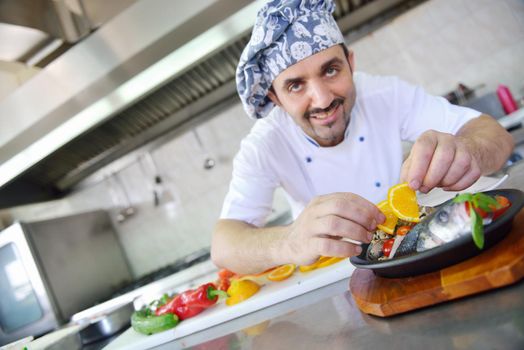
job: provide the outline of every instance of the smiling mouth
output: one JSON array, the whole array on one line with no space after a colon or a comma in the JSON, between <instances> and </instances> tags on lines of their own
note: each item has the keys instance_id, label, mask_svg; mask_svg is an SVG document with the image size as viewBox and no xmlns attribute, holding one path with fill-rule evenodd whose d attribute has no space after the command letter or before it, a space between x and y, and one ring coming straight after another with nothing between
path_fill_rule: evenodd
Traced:
<instances>
[{"instance_id":1,"label":"smiling mouth","mask_svg":"<svg viewBox=\"0 0 524 350\"><path fill-rule=\"evenodd\" d=\"M316 121L315 124L326 125L330 125L337 121L339 108L343 105L343 98L337 98L325 109L315 109L308 111L305 115L306 118L311 120L311 119Z\"/></svg>"},{"instance_id":2,"label":"smiling mouth","mask_svg":"<svg viewBox=\"0 0 524 350\"><path fill-rule=\"evenodd\" d=\"M342 105L337 105L336 107L331 109L327 112L315 114L310 116L310 120L314 120L316 124L324 126L330 126L334 124L337 120L339 115L339 109L342 108Z\"/></svg>"},{"instance_id":3,"label":"smiling mouth","mask_svg":"<svg viewBox=\"0 0 524 350\"><path fill-rule=\"evenodd\" d=\"M311 118L316 120L318 125L319 124L324 126L326 125L330 125L334 123L338 118L338 110L341 106L339 105L333 109L328 113L324 113L316 115L312 115Z\"/></svg>"}]
</instances>

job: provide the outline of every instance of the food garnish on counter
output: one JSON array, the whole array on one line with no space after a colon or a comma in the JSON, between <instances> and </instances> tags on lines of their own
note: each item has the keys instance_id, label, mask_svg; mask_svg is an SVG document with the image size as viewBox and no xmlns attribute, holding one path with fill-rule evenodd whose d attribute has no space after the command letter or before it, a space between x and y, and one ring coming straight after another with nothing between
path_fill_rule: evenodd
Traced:
<instances>
[{"instance_id":1,"label":"food garnish on counter","mask_svg":"<svg viewBox=\"0 0 524 350\"><path fill-rule=\"evenodd\" d=\"M148 335L164 331L175 327L181 321L194 316L217 303L220 298L228 298L227 293L217 289L214 283L206 283L195 289L191 289L179 294L174 295L170 297L166 295L150 303L149 306L133 313L131 317L131 325L137 332Z\"/></svg>"},{"instance_id":2,"label":"food garnish on counter","mask_svg":"<svg viewBox=\"0 0 524 350\"><path fill-rule=\"evenodd\" d=\"M226 305L231 306L239 303L249 298L255 294L259 291L260 287L257 283L251 280L247 279L233 279L230 286L226 293L230 296L226 300Z\"/></svg>"},{"instance_id":3,"label":"food garnish on counter","mask_svg":"<svg viewBox=\"0 0 524 350\"><path fill-rule=\"evenodd\" d=\"M270 281L282 281L288 278L294 273L296 266L295 264L286 264L280 266L269 273L267 277Z\"/></svg>"},{"instance_id":4,"label":"food garnish on counter","mask_svg":"<svg viewBox=\"0 0 524 350\"><path fill-rule=\"evenodd\" d=\"M157 316L169 313L177 315L180 320L183 320L194 316L200 313L206 309L216 304L220 297L227 298L227 293L217 289L214 283L207 283L193 290L188 290L175 296L165 304L157 308L155 312Z\"/></svg>"},{"instance_id":5,"label":"food garnish on counter","mask_svg":"<svg viewBox=\"0 0 524 350\"><path fill-rule=\"evenodd\" d=\"M185 319L196 316L206 309L215 305L225 299L226 306L233 306L248 299L257 293L264 284L275 282L280 282L287 279L293 275L297 269L295 264L285 264L254 274L240 275L226 269L218 270L218 279L213 283L206 283L195 289L191 289L172 296L165 294L160 298L152 302L146 307L139 311L134 312L131 318L132 326L137 332L148 335L164 331L172 328ZM314 264L306 266L300 266L299 270L303 272L325 267L336 263L344 259L339 257L325 257L321 256Z\"/></svg>"},{"instance_id":6,"label":"food garnish on counter","mask_svg":"<svg viewBox=\"0 0 524 350\"><path fill-rule=\"evenodd\" d=\"M149 308L145 308L134 312L131 317L131 324L133 329L138 332L147 335L157 333L173 328L177 325L179 321L178 317L174 314L166 314L159 316L155 315Z\"/></svg>"}]
</instances>

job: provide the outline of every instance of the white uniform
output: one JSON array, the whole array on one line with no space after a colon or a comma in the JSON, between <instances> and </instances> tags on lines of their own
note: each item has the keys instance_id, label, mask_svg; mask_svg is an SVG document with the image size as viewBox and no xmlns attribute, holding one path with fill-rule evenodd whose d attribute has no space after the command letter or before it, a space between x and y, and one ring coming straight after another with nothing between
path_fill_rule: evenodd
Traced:
<instances>
[{"instance_id":1,"label":"white uniform","mask_svg":"<svg viewBox=\"0 0 524 350\"><path fill-rule=\"evenodd\" d=\"M354 78L356 90L356 100L343 142L333 147L321 147L303 131L282 108L275 107L268 117L257 121L250 132L242 142L240 150L234 160L234 168L231 184L222 209L221 218L236 219L258 226L263 226L271 208L274 190L280 186L284 189L295 219L312 198L316 196L336 192L353 192L375 203L386 198L388 188L398 182L402 163L402 140L415 141L420 134L429 129L455 134L465 122L480 115L477 111L452 105L443 98L428 95L421 88L410 85L394 77L371 76L363 73L355 73Z\"/></svg>"}]
</instances>

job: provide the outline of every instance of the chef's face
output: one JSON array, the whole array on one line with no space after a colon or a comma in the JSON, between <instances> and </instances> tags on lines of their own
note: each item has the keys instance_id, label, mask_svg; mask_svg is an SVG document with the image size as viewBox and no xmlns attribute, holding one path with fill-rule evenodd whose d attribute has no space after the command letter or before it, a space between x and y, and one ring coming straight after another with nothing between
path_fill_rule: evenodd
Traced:
<instances>
[{"instance_id":1,"label":"chef's face","mask_svg":"<svg viewBox=\"0 0 524 350\"><path fill-rule=\"evenodd\" d=\"M344 138L345 130L349 123L350 114L355 102L355 89L352 77L352 70L354 66L353 54L350 50L347 55L339 44L313 55L291 66L278 75L273 81L272 90L268 94L271 100L286 111L302 129L306 134L314 139L322 146L328 147L339 144Z\"/></svg>"}]
</instances>

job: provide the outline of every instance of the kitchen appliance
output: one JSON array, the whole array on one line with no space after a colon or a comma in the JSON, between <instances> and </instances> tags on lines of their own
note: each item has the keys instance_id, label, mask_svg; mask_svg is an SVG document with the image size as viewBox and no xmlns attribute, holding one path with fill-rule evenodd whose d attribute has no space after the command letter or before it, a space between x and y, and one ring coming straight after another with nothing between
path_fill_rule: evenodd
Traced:
<instances>
[{"instance_id":1,"label":"kitchen appliance","mask_svg":"<svg viewBox=\"0 0 524 350\"><path fill-rule=\"evenodd\" d=\"M103 211L94 211L65 217L33 222L17 222L0 232L0 345L31 335L38 336L56 328L67 321L74 314L108 298L120 287L132 279L128 263L108 214Z\"/></svg>"}]
</instances>

